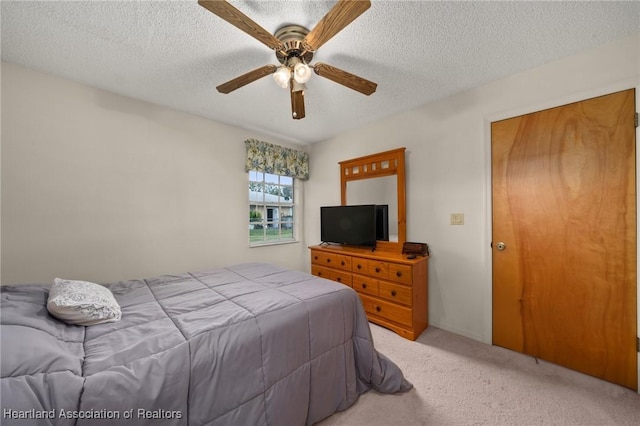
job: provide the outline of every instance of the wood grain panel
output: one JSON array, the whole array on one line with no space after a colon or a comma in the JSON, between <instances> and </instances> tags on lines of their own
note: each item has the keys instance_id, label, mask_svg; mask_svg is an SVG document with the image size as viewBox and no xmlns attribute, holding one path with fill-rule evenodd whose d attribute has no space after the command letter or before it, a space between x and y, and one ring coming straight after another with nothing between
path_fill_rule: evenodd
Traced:
<instances>
[{"instance_id":1,"label":"wood grain panel","mask_svg":"<svg viewBox=\"0 0 640 426\"><path fill-rule=\"evenodd\" d=\"M339 0L332 8L316 25L306 36L304 43L310 47L313 52L318 49L325 43L348 25L368 9L371 5L370 1L366 0Z\"/></svg>"},{"instance_id":2,"label":"wood grain panel","mask_svg":"<svg viewBox=\"0 0 640 426\"><path fill-rule=\"evenodd\" d=\"M381 279L387 279L388 275L388 263L376 260L367 260L367 275L374 276Z\"/></svg>"},{"instance_id":3,"label":"wood grain panel","mask_svg":"<svg viewBox=\"0 0 640 426\"><path fill-rule=\"evenodd\" d=\"M352 283L353 288L359 292L376 296L379 294L379 283L377 279L360 275L353 274Z\"/></svg>"},{"instance_id":4,"label":"wood grain panel","mask_svg":"<svg viewBox=\"0 0 640 426\"><path fill-rule=\"evenodd\" d=\"M390 282L380 281L379 284L379 296L391 301L405 305L410 306L412 305L412 292L411 287L404 286L395 284Z\"/></svg>"},{"instance_id":5,"label":"wood grain panel","mask_svg":"<svg viewBox=\"0 0 640 426\"><path fill-rule=\"evenodd\" d=\"M281 43L276 37L267 31L229 3L223 0L199 0L198 3L203 7L256 39L272 49L281 49Z\"/></svg>"},{"instance_id":6,"label":"wood grain panel","mask_svg":"<svg viewBox=\"0 0 640 426\"><path fill-rule=\"evenodd\" d=\"M340 255L336 255L336 263L335 267L347 271L351 271L352 267L352 257L350 256Z\"/></svg>"},{"instance_id":7,"label":"wood grain panel","mask_svg":"<svg viewBox=\"0 0 640 426\"><path fill-rule=\"evenodd\" d=\"M408 285L411 285L413 278L411 274L411 268L406 265L401 265L393 263L390 263L388 267L388 276L390 280Z\"/></svg>"},{"instance_id":8,"label":"wood grain panel","mask_svg":"<svg viewBox=\"0 0 640 426\"><path fill-rule=\"evenodd\" d=\"M526 353L637 390L636 327L636 227L634 91L630 90L498 122L492 124L493 258L493 339L495 344ZM498 241L506 242L506 250L495 249Z\"/></svg>"},{"instance_id":9,"label":"wood grain panel","mask_svg":"<svg viewBox=\"0 0 640 426\"><path fill-rule=\"evenodd\" d=\"M293 84L291 87L291 97L292 119L301 119L306 116L304 98L304 91L300 90L294 91Z\"/></svg>"},{"instance_id":10,"label":"wood grain panel","mask_svg":"<svg viewBox=\"0 0 640 426\"><path fill-rule=\"evenodd\" d=\"M219 93L227 94L233 91L250 83L275 72L277 68L275 65L269 64L251 71L233 79L216 87Z\"/></svg>"},{"instance_id":11,"label":"wood grain panel","mask_svg":"<svg viewBox=\"0 0 640 426\"><path fill-rule=\"evenodd\" d=\"M360 294L361 299L366 313L370 315L383 317L382 318L404 326L412 326L412 313L410 308L401 306L362 294Z\"/></svg>"},{"instance_id":12,"label":"wood grain panel","mask_svg":"<svg viewBox=\"0 0 640 426\"><path fill-rule=\"evenodd\" d=\"M329 268L313 264L311 270L312 275L322 278L332 280L351 287L352 285L352 276L349 272L344 272Z\"/></svg>"},{"instance_id":13,"label":"wood grain panel","mask_svg":"<svg viewBox=\"0 0 640 426\"><path fill-rule=\"evenodd\" d=\"M316 63L314 66L315 73L320 76L326 78L351 89L359 92L368 96L375 92L377 88L377 84L373 82L353 74L329 65L322 63Z\"/></svg>"}]
</instances>

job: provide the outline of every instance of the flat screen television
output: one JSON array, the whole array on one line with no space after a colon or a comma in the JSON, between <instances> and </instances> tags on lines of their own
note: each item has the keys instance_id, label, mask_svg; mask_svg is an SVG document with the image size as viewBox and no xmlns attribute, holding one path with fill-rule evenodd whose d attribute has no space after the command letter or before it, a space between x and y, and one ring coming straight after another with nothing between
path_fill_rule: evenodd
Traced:
<instances>
[{"instance_id":1,"label":"flat screen television","mask_svg":"<svg viewBox=\"0 0 640 426\"><path fill-rule=\"evenodd\" d=\"M347 245L364 246L375 248L376 244L376 205L369 205L326 206L321 207L321 240L325 243L335 243Z\"/></svg>"},{"instance_id":2,"label":"flat screen television","mask_svg":"<svg viewBox=\"0 0 640 426\"><path fill-rule=\"evenodd\" d=\"M376 205L376 240L381 241L389 241L389 226L388 205Z\"/></svg>"}]
</instances>

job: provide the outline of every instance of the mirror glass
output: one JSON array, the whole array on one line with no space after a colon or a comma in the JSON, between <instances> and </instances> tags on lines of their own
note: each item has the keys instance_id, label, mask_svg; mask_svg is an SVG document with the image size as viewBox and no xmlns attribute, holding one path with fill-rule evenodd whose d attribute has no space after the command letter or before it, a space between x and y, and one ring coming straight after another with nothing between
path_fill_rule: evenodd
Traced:
<instances>
[{"instance_id":1,"label":"mirror glass","mask_svg":"<svg viewBox=\"0 0 640 426\"><path fill-rule=\"evenodd\" d=\"M373 204L382 205L388 205L389 219L389 242L398 242L398 214L397 179L397 175L380 177L357 180L347 182L347 188L346 195L347 205Z\"/></svg>"}]
</instances>

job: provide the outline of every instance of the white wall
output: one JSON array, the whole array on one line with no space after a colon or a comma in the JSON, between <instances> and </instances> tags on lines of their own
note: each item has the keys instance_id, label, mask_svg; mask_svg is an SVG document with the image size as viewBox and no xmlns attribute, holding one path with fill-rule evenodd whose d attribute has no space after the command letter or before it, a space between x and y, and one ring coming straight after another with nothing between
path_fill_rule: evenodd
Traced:
<instances>
[{"instance_id":1,"label":"white wall","mask_svg":"<svg viewBox=\"0 0 640 426\"><path fill-rule=\"evenodd\" d=\"M311 179L304 184L305 230L301 243L260 248L248 248L246 220L247 212L243 140L251 137L288 145L273 138L116 95L6 63L2 63L2 154L1 158L2 284L49 281L55 276L92 280L100 282L178 272L244 261L265 260L298 269L310 269L307 245L319 243L319 206L340 204L338 161L402 146L406 146L407 176L408 238L428 242L433 252L429 265L430 324L486 342L491 342L491 285L490 140L489 125L492 121L640 85L640 34L534 69L389 118L311 146ZM449 226L450 213L465 213L464 226Z\"/></svg>"},{"instance_id":2,"label":"white wall","mask_svg":"<svg viewBox=\"0 0 640 426\"><path fill-rule=\"evenodd\" d=\"M244 171L245 139L255 138L278 144L292 146L274 138L131 99L30 70L8 63L2 63L2 148L1 167L2 283L49 282L57 276L103 282L181 272L248 261L269 261L302 270L307 259L303 243L255 248L248 247L247 175Z\"/></svg>"},{"instance_id":3,"label":"white wall","mask_svg":"<svg viewBox=\"0 0 640 426\"><path fill-rule=\"evenodd\" d=\"M493 121L620 90L640 86L640 33L600 47L457 95L389 118L365 127L313 145L310 152L312 176L305 189L308 196L305 203L306 241L311 245L319 242L319 206L340 203L339 161L398 147L407 147L407 235L409 240L428 242L433 253L429 261L429 320L432 325L482 341L491 343L491 259L490 140L489 123ZM450 224L450 213L464 213L464 226L454 226Z\"/></svg>"}]
</instances>

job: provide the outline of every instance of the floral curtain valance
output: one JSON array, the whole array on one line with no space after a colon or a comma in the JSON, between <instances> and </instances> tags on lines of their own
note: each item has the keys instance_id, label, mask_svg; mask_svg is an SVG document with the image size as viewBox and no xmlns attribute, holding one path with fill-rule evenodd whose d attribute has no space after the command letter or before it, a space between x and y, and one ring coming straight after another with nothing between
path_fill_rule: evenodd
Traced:
<instances>
[{"instance_id":1,"label":"floral curtain valance","mask_svg":"<svg viewBox=\"0 0 640 426\"><path fill-rule=\"evenodd\" d=\"M247 155L245 166L245 171L255 170L262 172L283 175L298 178L302 180L308 180L309 176L309 157L306 152L284 147L253 139L247 139L245 143Z\"/></svg>"}]
</instances>

